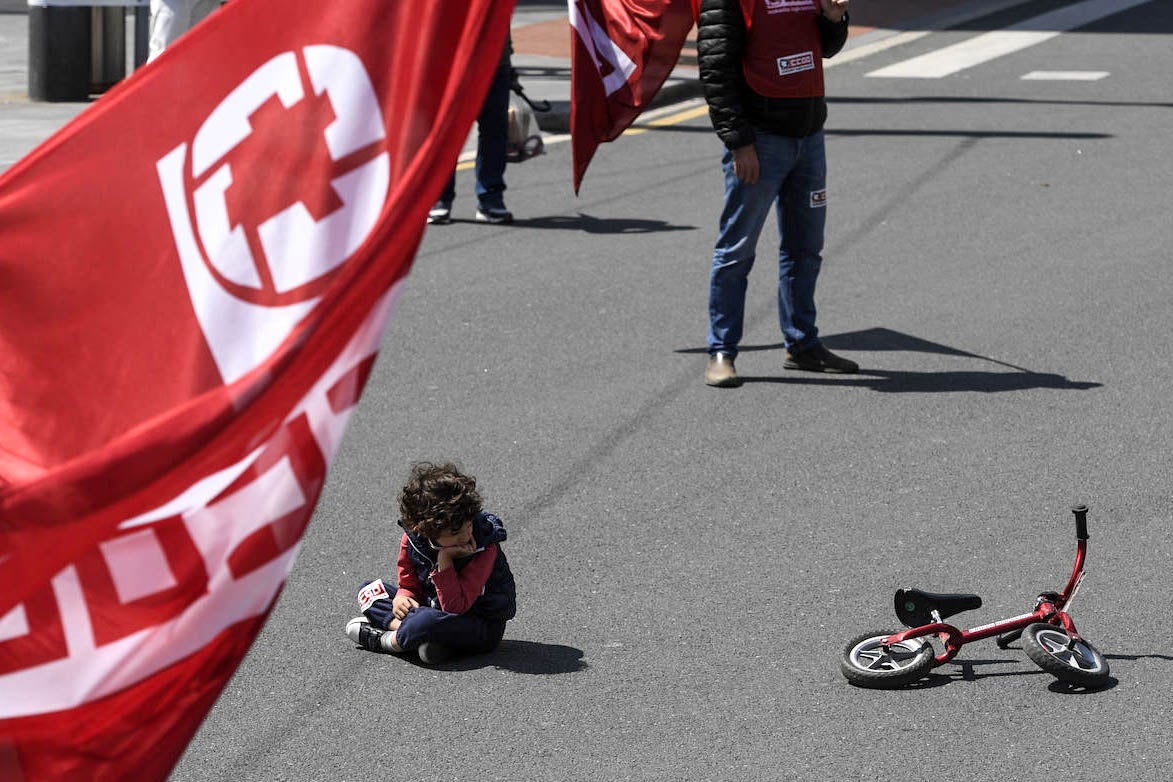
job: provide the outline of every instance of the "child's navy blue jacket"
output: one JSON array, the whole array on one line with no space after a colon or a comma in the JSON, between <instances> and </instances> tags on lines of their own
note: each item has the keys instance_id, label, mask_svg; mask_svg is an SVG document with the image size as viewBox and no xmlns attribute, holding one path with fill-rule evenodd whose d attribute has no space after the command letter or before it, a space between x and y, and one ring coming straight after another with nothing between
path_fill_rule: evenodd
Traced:
<instances>
[{"instance_id":1,"label":"child's navy blue jacket","mask_svg":"<svg viewBox=\"0 0 1173 782\"><path fill-rule=\"evenodd\" d=\"M501 520L489 512L480 512L473 522L472 531L478 551L492 546L496 551L495 559L481 594L465 613L502 621L513 618L516 611L516 592L514 579L505 554L498 544L506 540L507 535ZM405 530L405 541L401 549L399 567L401 571L407 566L424 594L415 596L424 604L439 609L441 605L433 579L436 563L437 551L426 537ZM458 573L477 557L474 556L454 561L453 567ZM400 583L400 589L406 588L406 584ZM403 562L405 553L408 561Z\"/></svg>"}]
</instances>

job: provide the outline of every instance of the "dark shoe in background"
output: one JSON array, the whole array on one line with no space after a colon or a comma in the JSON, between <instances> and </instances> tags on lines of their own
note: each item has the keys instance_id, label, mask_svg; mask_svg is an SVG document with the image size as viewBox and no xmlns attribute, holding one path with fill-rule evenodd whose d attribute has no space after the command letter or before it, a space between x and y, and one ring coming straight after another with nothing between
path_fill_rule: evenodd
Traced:
<instances>
[{"instance_id":1,"label":"dark shoe in background","mask_svg":"<svg viewBox=\"0 0 1173 782\"><path fill-rule=\"evenodd\" d=\"M492 224L508 224L513 222L513 213L503 206L480 206L477 210L475 218L477 222L486 222Z\"/></svg>"},{"instance_id":2,"label":"dark shoe in background","mask_svg":"<svg viewBox=\"0 0 1173 782\"><path fill-rule=\"evenodd\" d=\"M787 351L784 361L784 368L817 372L838 373L849 374L859 372L859 365L855 362L836 355L820 343L801 350L793 349Z\"/></svg>"},{"instance_id":3,"label":"dark shoe in background","mask_svg":"<svg viewBox=\"0 0 1173 782\"><path fill-rule=\"evenodd\" d=\"M421 643L417 650L417 653L421 662L427 665L436 665L441 664L451 658L451 651L445 646L433 641Z\"/></svg>"},{"instance_id":4,"label":"dark shoe in background","mask_svg":"<svg viewBox=\"0 0 1173 782\"><path fill-rule=\"evenodd\" d=\"M435 205L429 212L427 220L427 224L448 224L451 220L451 204L447 204L440 202Z\"/></svg>"}]
</instances>

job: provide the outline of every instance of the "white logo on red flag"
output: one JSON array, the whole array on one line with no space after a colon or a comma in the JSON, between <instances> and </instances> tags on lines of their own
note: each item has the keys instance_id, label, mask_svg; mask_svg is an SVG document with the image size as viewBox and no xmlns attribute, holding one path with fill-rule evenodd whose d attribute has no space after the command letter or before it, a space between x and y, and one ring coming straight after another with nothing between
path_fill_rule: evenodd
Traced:
<instances>
[{"instance_id":1,"label":"white logo on red flag","mask_svg":"<svg viewBox=\"0 0 1173 782\"><path fill-rule=\"evenodd\" d=\"M407 0L340 0L285 14L279 0L231 3L179 43L170 55L132 75L111 100L96 104L0 178L0 279L0 311L4 316L0 363L0 575L0 779L165 779L271 610L369 371L396 291L412 264L428 205L446 181L478 107L460 95L484 92L508 31L512 3L489 0L420 3ZM60 210L72 203L71 220L62 232Z\"/></svg>"},{"instance_id":2,"label":"white logo on red flag","mask_svg":"<svg viewBox=\"0 0 1173 782\"><path fill-rule=\"evenodd\" d=\"M578 0L570 4L569 11L570 22L589 53L602 79L605 93L608 97L624 86L636 68L636 64L608 35L606 30L594 17L589 9L582 0Z\"/></svg>"},{"instance_id":3,"label":"white logo on red flag","mask_svg":"<svg viewBox=\"0 0 1173 782\"><path fill-rule=\"evenodd\" d=\"M158 161L157 168L181 264L198 320L224 382L233 382L267 359L314 306L331 278L362 244L379 219L389 189L389 159L386 153L384 119L370 77L357 54L336 46L316 45L278 55L255 70L212 111L189 144L184 142ZM251 340L239 340L240 333L250 333ZM272 176L280 170L293 176Z\"/></svg>"},{"instance_id":4,"label":"white logo on red flag","mask_svg":"<svg viewBox=\"0 0 1173 782\"><path fill-rule=\"evenodd\" d=\"M573 151L573 183L576 194L584 173L599 144L618 138L650 103L675 66L688 34L694 23L693 7L689 0L570 0L569 15L573 28L570 131Z\"/></svg>"},{"instance_id":5,"label":"white logo on red flag","mask_svg":"<svg viewBox=\"0 0 1173 782\"><path fill-rule=\"evenodd\" d=\"M346 349L267 442L242 459L194 482L188 489L153 510L122 522L110 536L56 575L46 587L0 618L0 682L6 697L0 700L0 719L56 711L87 703L140 682L200 649L238 622L263 615L279 592L293 563L297 548L357 399L397 292L398 284L384 297Z\"/></svg>"},{"instance_id":6,"label":"white logo on red flag","mask_svg":"<svg viewBox=\"0 0 1173 782\"><path fill-rule=\"evenodd\" d=\"M7 697L0 699L0 719L71 708L138 683L200 649L236 623L264 614L280 591L375 352L398 285L374 307L364 325L271 438L235 462L205 476L158 508L123 522L85 554L56 574L41 590L0 617L0 677ZM273 57L231 90L193 135L156 163L189 297L224 382L235 380L267 359L316 303L322 292L375 227L387 198L390 177L382 110L366 70L354 52L321 44ZM292 171L288 182L271 174Z\"/></svg>"}]
</instances>

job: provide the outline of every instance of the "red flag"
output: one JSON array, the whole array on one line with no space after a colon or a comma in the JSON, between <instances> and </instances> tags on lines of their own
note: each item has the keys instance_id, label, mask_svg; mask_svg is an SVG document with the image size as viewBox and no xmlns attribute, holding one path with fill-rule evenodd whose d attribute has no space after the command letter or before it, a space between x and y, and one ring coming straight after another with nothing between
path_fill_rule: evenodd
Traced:
<instances>
[{"instance_id":1,"label":"red flag","mask_svg":"<svg viewBox=\"0 0 1173 782\"><path fill-rule=\"evenodd\" d=\"M430 208L451 172L504 45L513 0L334 0L290 11L286 0L234 0L0 177L0 779L164 779L259 630L283 584L347 422L369 372L399 283L409 269Z\"/></svg>"},{"instance_id":2,"label":"red flag","mask_svg":"<svg viewBox=\"0 0 1173 782\"><path fill-rule=\"evenodd\" d=\"M616 139L648 106L675 66L688 34L694 23L694 0L569 0L569 15L572 28L571 129L575 193L599 143Z\"/></svg>"}]
</instances>

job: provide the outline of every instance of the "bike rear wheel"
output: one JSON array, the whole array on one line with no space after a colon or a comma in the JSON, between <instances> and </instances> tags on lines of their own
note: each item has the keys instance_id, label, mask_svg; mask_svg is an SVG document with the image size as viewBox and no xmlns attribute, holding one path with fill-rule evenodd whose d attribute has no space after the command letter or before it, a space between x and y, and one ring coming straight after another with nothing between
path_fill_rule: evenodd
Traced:
<instances>
[{"instance_id":1,"label":"bike rear wheel","mask_svg":"<svg viewBox=\"0 0 1173 782\"><path fill-rule=\"evenodd\" d=\"M1090 687L1102 685L1109 678L1109 666L1107 660L1088 641L1071 639L1062 627L1044 623L1035 623L1024 629L1022 636L1023 647L1030 659L1046 672L1067 683Z\"/></svg>"},{"instance_id":2,"label":"bike rear wheel","mask_svg":"<svg viewBox=\"0 0 1173 782\"><path fill-rule=\"evenodd\" d=\"M858 686L872 688L889 688L903 686L923 678L933 666L935 657L933 648L926 638L914 638L884 647L882 640L898 631L866 633L855 638L846 645L841 660L841 671L850 682Z\"/></svg>"}]
</instances>

